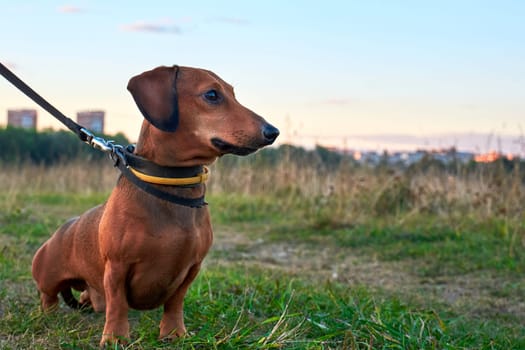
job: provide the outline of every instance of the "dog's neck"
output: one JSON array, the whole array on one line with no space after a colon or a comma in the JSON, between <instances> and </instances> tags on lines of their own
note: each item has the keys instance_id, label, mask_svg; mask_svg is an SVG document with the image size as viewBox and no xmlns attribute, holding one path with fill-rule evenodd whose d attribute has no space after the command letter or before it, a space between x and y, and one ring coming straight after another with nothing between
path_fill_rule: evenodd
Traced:
<instances>
[{"instance_id":1,"label":"dog's neck","mask_svg":"<svg viewBox=\"0 0 525 350\"><path fill-rule=\"evenodd\" d=\"M191 135L186 134L181 130L170 133L160 131L144 120L134 153L160 166L177 167L191 167L201 165L208 165L214 162L217 156L206 156L196 153L199 149L202 149L202 145L194 145L188 141L192 139Z\"/></svg>"}]
</instances>

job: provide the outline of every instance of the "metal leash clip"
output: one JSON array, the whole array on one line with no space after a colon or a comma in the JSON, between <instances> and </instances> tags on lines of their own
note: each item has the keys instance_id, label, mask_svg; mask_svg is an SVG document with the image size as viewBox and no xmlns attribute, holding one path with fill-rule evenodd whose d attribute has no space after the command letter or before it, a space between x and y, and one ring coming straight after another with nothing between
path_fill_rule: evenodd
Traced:
<instances>
[{"instance_id":1,"label":"metal leash clip","mask_svg":"<svg viewBox=\"0 0 525 350\"><path fill-rule=\"evenodd\" d=\"M113 160L115 168L116 167L118 167L120 163L124 166L127 166L127 163L126 158L124 152L124 148L121 144L116 144L112 141L110 141L110 144L112 148L112 150L109 156Z\"/></svg>"},{"instance_id":2,"label":"metal leash clip","mask_svg":"<svg viewBox=\"0 0 525 350\"><path fill-rule=\"evenodd\" d=\"M124 146L117 144L111 140L108 141L100 137L95 136L92 132L84 128L81 128L80 131L82 134L82 138L84 142L88 144L94 148L109 154L110 159L112 159L114 163L114 166L118 166L119 163L123 163L125 167L127 165L126 158L124 154Z\"/></svg>"},{"instance_id":3,"label":"metal leash clip","mask_svg":"<svg viewBox=\"0 0 525 350\"><path fill-rule=\"evenodd\" d=\"M88 130L84 128L81 128L80 131L83 135L85 140L84 142L88 144L94 148L102 151L106 153L109 153L114 152L115 146L114 141L106 141L105 139L96 136Z\"/></svg>"}]
</instances>

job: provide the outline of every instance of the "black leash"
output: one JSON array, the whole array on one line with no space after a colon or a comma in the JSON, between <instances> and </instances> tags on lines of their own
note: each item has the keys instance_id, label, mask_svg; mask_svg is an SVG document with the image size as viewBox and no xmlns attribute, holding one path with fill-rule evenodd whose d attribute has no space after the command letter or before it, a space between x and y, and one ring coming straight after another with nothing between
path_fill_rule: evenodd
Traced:
<instances>
[{"instance_id":1,"label":"black leash","mask_svg":"<svg viewBox=\"0 0 525 350\"><path fill-rule=\"evenodd\" d=\"M184 206L195 208L199 208L207 204L203 196L196 198L190 198L182 197L163 191L156 187L140 179L132 173L128 166L128 161L139 163L144 167L148 166L157 170L164 168L137 156L126 150L123 146L96 136L91 132L63 114L37 93L20 79L4 65L0 61L0 74L10 82L18 89L58 120L78 136L80 140L90 145L94 148L100 150L109 154L115 165L128 180L143 191L158 198L166 201ZM167 171L169 174L193 172L200 167L193 167L189 170L184 168L169 167Z\"/></svg>"},{"instance_id":2,"label":"black leash","mask_svg":"<svg viewBox=\"0 0 525 350\"><path fill-rule=\"evenodd\" d=\"M22 92L36 103L61 122L72 131L79 136L80 139L85 142L87 141L87 136L80 130L84 129L84 128L66 116L58 110L37 93L20 79L13 73L4 65L0 62L0 73L10 82Z\"/></svg>"},{"instance_id":3,"label":"black leash","mask_svg":"<svg viewBox=\"0 0 525 350\"><path fill-rule=\"evenodd\" d=\"M111 147L107 147L108 141L96 136L91 132L69 118L62 113L26 84L20 79L4 65L0 61L0 74L5 78L24 94L57 119L80 138L81 141L87 143L93 147L102 151L107 152L111 150Z\"/></svg>"}]
</instances>

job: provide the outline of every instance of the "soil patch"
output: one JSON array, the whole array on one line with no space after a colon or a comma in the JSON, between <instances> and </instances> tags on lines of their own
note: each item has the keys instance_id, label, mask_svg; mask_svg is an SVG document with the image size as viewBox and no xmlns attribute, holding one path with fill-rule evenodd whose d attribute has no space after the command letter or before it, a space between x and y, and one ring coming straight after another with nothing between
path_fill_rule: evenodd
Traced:
<instances>
[{"instance_id":1,"label":"soil patch","mask_svg":"<svg viewBox=\"0 0 525 350\"><path fill-rule=\"evenodd\" d=\"M430 302L448 305L464 314L472 316L508 317L512 319L525 320L525 295L522 283L500 276L496 276L493 272L481 271L459 276L440 276L436 278L421 277L411 272L413 265L420 262L407 260L390 262L382 261L373 256L363 256L352 250L331 245L317 246L306 243L299 243L266 241L260 237L255 238L233 231L219 228L215 233L215 241L207 263L241 263L248 265L279 269L292 274L298 274L322 281L331 280L347 284L351 287L361 285L415 300L424 305Z\"/></svg>"}]
</instances>

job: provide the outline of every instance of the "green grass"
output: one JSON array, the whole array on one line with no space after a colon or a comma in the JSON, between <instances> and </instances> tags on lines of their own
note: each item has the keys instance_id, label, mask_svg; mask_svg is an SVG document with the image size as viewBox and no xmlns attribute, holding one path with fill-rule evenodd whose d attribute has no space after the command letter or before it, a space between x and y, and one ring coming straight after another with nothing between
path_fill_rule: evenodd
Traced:
<instances>
[{"instance_id":1,"label":"green grass","mask_svg":"<svg viewBox=\"0 0 525 350\"><path fill-rule=\"evenodd\" d=\"M129 349L164 349L173 348L196 349L457 349L525 349L525 254L519 233L523 227L495 215L484 218L448 213L448 221L433 213L412 214L409 208L382 215L361 216L359 210L352 213L354 220L338 220L338 203L330 203L331 197L321 196L305 198L285 191L266 195L221 192L208 196L216 234L215 244L200 275L190 289L185 302L185 320L189 335L171 344L157 341L161 310L130 313L131 335ZM63 221L105 200L107 194L95 192L73 194L41 190L0 194L0 349L97 349L104 322L104 315L74 311L62 306L56 313L44 314L39 311L37 292L30 274L31 259L36 250Z\"/></svg>"},{"instance_id":2,"label":"green grass","mask_svg":"<svg viewBox=\"0 0 525 350\"><path fill-rule=\"evenodd\" d=\"M132 349L172 348L234 349L243 348L264 349L282 347L291 349L352 348L442 349L447 348L522 348L525 344L525 340L518 341L503 327L494 322L485 322L466 320L459 315L439 315L439 310L414 308L396 298L375 295L363 288L350 289L339 284L328 283L313 284L298 277L271 271L234 265L230 266L207 267L194 284L186 300L186 322L191 335L172 344L167 344L157 341L156 336L161 314L159 310L144 312L131 312L130 317L132 328ZM39 313L35 293L24 288L15 295L8 296L0 325L3 348L23 348L46 349L50 348L81 349L96 347L103 324L103 315L82 313L66 309L47 315ZM20 278L17 284L27 283L27 278Z\"/></svg>"},{"instance_id":3,"label":"green grass","mask_svg":"<svg viewBox=\"0 0 525 350\"><path fill-rule=\"evenodd\" d=\"M244 197L224 196L210 199L210 203L214 202L222 209L213 217L218 224L236 224L242 230L264 233L265 238L280 242L285 242L294 240L348 248L364 255L374 255L383 260L417 260L425 267L417 271L423 275L462 274L479 270L491 269L500 272L525 273L525 249L515 249L514 237L506 234L505 221L494 218L481 222L464 217L459 225L447 222L430 215L419 215L415 218L401 219L395 217L385 218L374 218L359 225L335 225L318 221L319 217L310 213L311 209L303 203L294 203L293 210L285 210L272 198Z\"/></svg>"}]
</instances>

